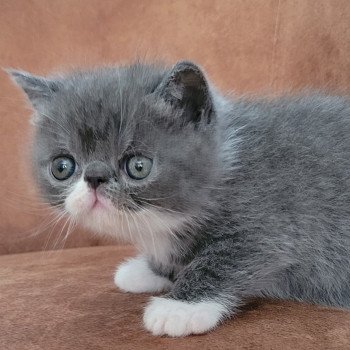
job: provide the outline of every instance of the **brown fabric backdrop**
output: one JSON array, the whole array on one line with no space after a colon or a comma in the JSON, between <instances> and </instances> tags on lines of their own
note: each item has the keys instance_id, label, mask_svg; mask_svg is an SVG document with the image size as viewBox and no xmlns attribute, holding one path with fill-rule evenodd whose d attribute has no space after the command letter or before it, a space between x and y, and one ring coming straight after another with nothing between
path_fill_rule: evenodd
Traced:
<instances>
[{"instance_id":1,"label":"brown fabric backdrop","mask_svg":"<svg viewBox=\"0 0 350 350\"><path fill-rule=\"evenodd\" d=\"M350 87L350 6L349 0L192 0L163 1L159 0L59 0L1 0L0 5L0 66L20 68L39 74L75 67L124 62L137 58L162 58L172 63L179 59L191 59L201 64L219 88L235 90L240 93L268 93L313 86L348 91ZM0 187L0 254L46 249L62 246L59 237L61 227L57 227L50 236L50 229L44 226L49 214L36 198L26 163L30 130L28 121L30 113L20 92L12 85L4 72L0 72L0 162L1 166ZM66 242L65 247L104 244L104 240L86 233L76 232Z\"/></svg>"}]
</instances>

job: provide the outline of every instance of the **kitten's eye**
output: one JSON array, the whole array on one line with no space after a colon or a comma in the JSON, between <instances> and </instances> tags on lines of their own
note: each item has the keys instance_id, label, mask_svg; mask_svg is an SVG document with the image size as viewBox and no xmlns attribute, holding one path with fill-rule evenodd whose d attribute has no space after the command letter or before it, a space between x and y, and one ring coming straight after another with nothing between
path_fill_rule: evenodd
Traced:
<instances>
[{"instance_id":1,"label":"kitten's eye","mask_svg":"<svg viewBox=\"0 0 350 350\"><path fill-rule=\"evenodd\" d=\"M152 160L146 157L140 156L133 156L126 161L125 165L125 169L127 173L131 178L136 180L140 180L145 178L150 174L153 162L152 161Z\"/></svg>"},{"instance_id":2,"label":"kitten's eye","mask_svg":"<svg viewBox=\"0 0 350 350\"><path fill-rule=\"evenodd\" d=\"M51 165L51 171L53 176L58 180L65 180L72 176L75 170L75 162L72 158L68 157L64 157L62 156L54 159Z\"/></svg>"}]
</instances>

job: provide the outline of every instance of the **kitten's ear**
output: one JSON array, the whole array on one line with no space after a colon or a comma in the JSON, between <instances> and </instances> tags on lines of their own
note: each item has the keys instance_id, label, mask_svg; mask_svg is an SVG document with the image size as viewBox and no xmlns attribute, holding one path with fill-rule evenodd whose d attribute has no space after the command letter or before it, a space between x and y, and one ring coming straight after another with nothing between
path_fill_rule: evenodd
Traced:
<instances>
[{"instance_id":1,"label":"kitten's ear","mask_svg":"<svg viewBox=\"0 0 350 350\"><path fill-rule=\"evenodd\" d=\"M199 67L193 63L188 61L181 61L176 64L158 87L155 92L159 94L166 102L170 102L175 108L180 108L184 110L183 116L189 121L196 123L203 121L210 124L212 109L212 103L210 94L208 84L204 75Z\"/></svg>"},{"instance_id":2,"label":"kitten's ear","mask_svg":"<svg viewBox=\"0 0 350 350\"><path fill-rule=\"evenodd\" d=\"M31 75L30 73L22 71L10 69L5 70L10 76L15 83L23 89L32 105L35 109L39 111L41 106L48 102L52 97L53 94L58 91L59 87L58 83L52 80L37 76Z\"/></svg>"}]
</instances>

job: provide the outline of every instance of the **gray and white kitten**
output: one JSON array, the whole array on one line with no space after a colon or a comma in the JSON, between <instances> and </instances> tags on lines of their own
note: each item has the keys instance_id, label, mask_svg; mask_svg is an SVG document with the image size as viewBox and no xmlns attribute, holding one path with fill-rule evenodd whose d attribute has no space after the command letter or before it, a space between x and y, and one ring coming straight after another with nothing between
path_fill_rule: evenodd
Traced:
<instances>
[{"instance_id":1,"label":"gray and white kitten","mask_svg":"<svg viewBox=\"0 0 350 350\"><path fill-rule=\"evenodd\" d=\"M11 71L12 78L23 88L35 110L33 119L36 132L33 150L33 168L43 197L82 225L97 233L107 233L133 243L140 249L140 255L123 263L116 271L115 282L120 289L129 292L168 292L163 296L153 297L145 310L144 326L155 335L181 336L207 332L238 311L238 307L252 297L267 297L297 300L340 307L350 307L350 99L319 94L269 99L234 98L221 95L210 85L199 67L183 60L171 68L139 63L128 66L74 72L68 75L49 78L37 77L21 71Z\"/></svg>"}]
</instances>

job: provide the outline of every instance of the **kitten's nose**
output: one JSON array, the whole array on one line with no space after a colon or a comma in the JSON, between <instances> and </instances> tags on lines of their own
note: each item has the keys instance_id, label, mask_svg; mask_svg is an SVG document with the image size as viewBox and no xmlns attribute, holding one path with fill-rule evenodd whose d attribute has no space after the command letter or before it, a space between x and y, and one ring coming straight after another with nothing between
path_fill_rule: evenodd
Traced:
<instances>
[{"instance_id":1,"label":"kitten's nose","mask_svg":"<svg viewBox=\"0 0 350 350\"><path fill-rule=\"evenodd\" d=\"M96 189L98 186L109 181L113 174L111 169L104 163L99 161L95 161L95 162L90 163L85 170L84 179L92 189Z\"/></svg>"}]
</instances>

